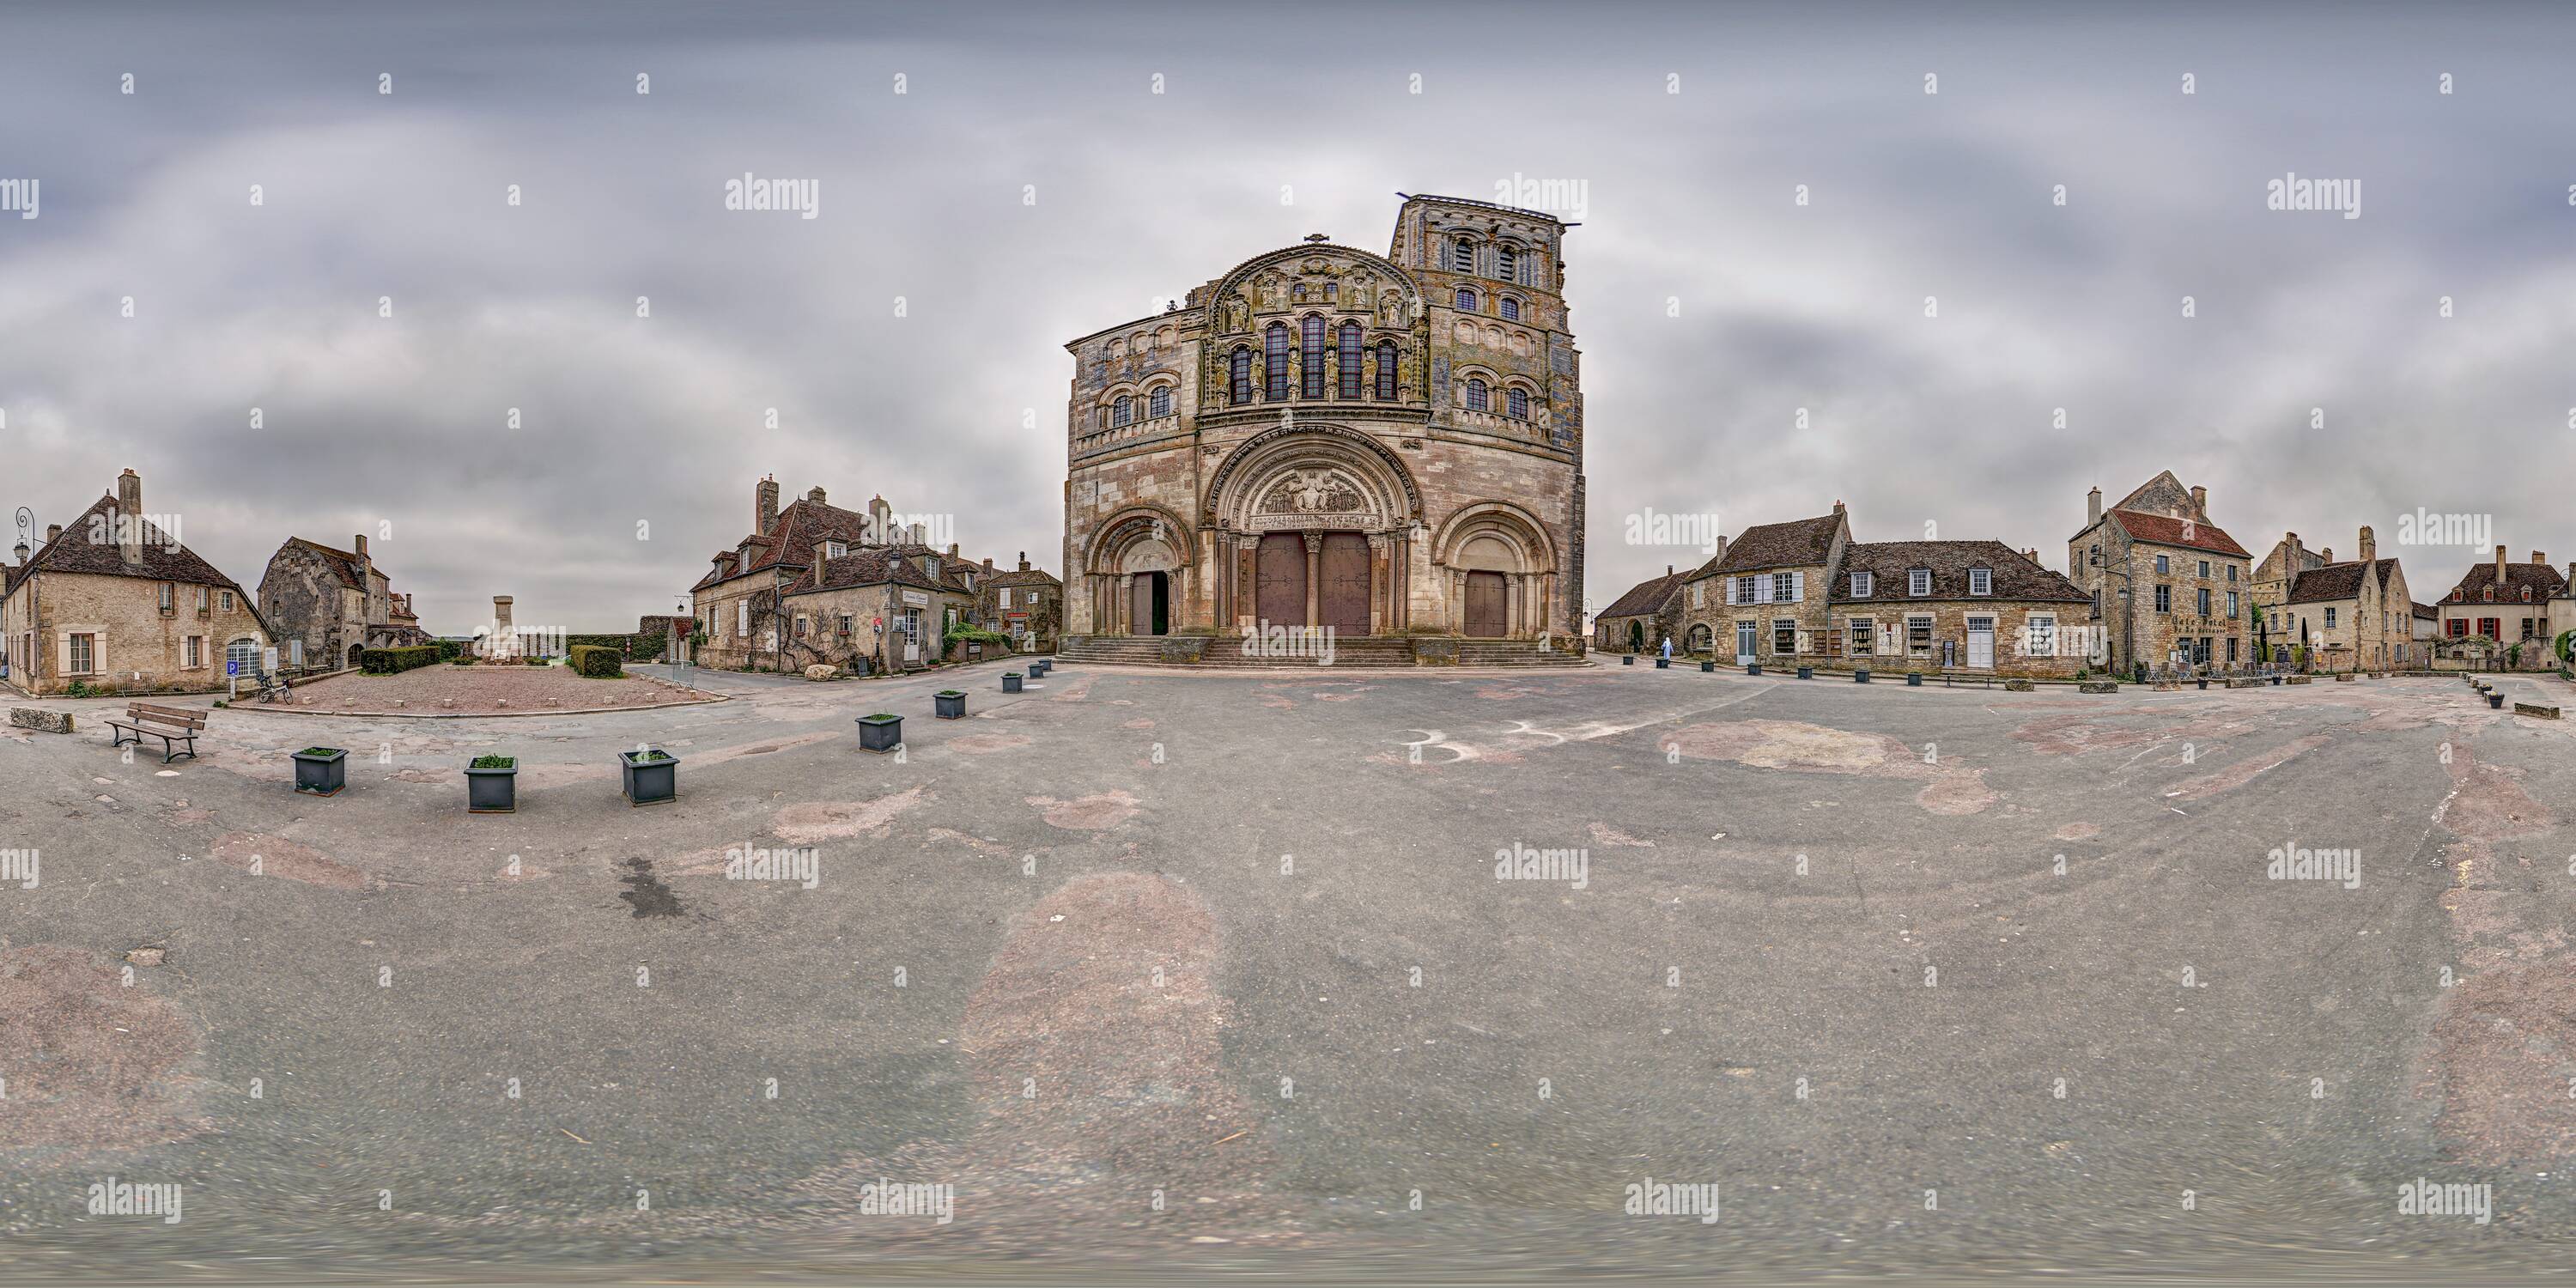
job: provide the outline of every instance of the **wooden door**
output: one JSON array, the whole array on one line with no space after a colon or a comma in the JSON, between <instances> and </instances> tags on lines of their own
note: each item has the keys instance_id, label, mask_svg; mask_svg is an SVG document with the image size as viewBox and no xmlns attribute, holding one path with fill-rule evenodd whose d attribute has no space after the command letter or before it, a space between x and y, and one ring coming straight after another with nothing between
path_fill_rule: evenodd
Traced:
<instances>
[{"instance_id":1,"label":"wooden door","mask_svg":"<svg viewBox=\"0 0 2576 1288\"><path fill-rule=\"evenodd\" d=\"M1132 576L1131 620L1130 635L1157 635L1163 633L1158 592L1162 576L1160 573L1139 573Z\"/></svg>"},{"instance_id":2,"label":"wooden door","mask_svg":"<svg viewBox=\"0 0 2576 1288\"><path fill-rule=\"evenodd\" d=\"M1302 626L1306 624L1307 573L1305 545L1300 533L1264 533L1256 550L1256 612L1261 622L1275 626Z\"/></svg>"},{"instance_id":3,"label":"wooden door","mask_svg":"<svg viewBox=\"0 0 2576 1288\"><path fill-rule=\"evenodd\" d=\"M1967 667L1971 669L1992 669L1994 665L1994 618L1972 617L1967 619Z\"/></svg>"},{"instance_id":4,"label":"wooden door","mask_svg":"<svg viewBox=\"0 0 2576 1288\"><path fill-rule=\"evenodd\" d=\"M1370 625L1371 554L1366 535L1356 532L1326 532L1319 558L1320 588L1317 625L1332 628L1339 637L1367 636Z\"/></svg>"},{"instance_id":5,"label":"wooden door","mask_svg":"<svg viewBox=\"0 0 2576 1288\"><path fill-rule=\"evenodd\" d=\"M1466 634L1472 637L1499 638L1508 635L1508 594L1506 576L1498 572L1470 570L1466 578Z\"/></svg>"}]
</instances>

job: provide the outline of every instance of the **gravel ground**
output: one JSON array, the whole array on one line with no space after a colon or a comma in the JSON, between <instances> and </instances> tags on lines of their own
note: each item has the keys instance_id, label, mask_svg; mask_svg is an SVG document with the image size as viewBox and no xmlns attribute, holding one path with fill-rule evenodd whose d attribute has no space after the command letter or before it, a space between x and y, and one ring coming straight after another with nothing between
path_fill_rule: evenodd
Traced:
<instances>
[{"instance_id":1,"label":"gravel ground","mask_svg":"<svg viewBox=\"0 0 2576 1288\"><path fill-rule=\"evenodd\" d=\"M382 713L399 710L448 715L494 714L517 711L654 706L701 696L632 673L620 679L582 677L561 666L457 666L440 664L389 675L344 674L295 688L295 704L321 711Z\"/></svg>"}]
</instances>

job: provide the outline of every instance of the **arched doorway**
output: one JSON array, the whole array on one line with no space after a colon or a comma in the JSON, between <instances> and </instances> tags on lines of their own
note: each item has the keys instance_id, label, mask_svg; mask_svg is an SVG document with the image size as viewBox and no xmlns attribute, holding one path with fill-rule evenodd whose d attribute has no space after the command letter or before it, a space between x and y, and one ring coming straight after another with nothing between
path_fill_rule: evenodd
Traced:
<instances>
[{"instance_id":1,"label":"arched doorway","mask_svg":"<svg viewBox=\"0 0 2576 1288\"><path fill-rule=\"evenodd\" d=\"M1694 654L1707 654L1713 652L1713 635L1709 626L1704 623L1692 625L1687 634L1687 651Z\"/></svg>"},{"instance_id":2,"label":"arched doorway","mask_svg":"<svg viewBox=\"0 0 2576 1288\"><path fill-rule=\"evenodd\" d=\"M364 645L356 644L351 644L347 652L346 664L351 668L356 668L360 663Z\"/></svg>"},{"instance_id":3,"label":"arched doorway","mask_svg":"<svg viewBox=\"0 0 2576 1288\"><path fill-rule=\"evenodd\" d=\"M1406 560L1419 531L1419 497L1411 479L1392 452L1366 434L1344 426L1303 424L1263 431L1231 452L1210 480L1202 517L1218 534L1213 608L1220 621L1328 629L1338 636L1367 636L1402 629Z\"/></svg>"},{"instance_id":4,"label":"arched doorway","mask_svg":"<svg viewBox=\"0 0 2576 1288\"><path fill-rule=\"evenodd\" d=\"M1469 637L1526 639L1549 633L1557 608L1554 553L1540 526L1516 506L1490 500L1466 507L1446 521L1431 550L1451 598L1450 629Z\"/></svg>"},{"instance_id":5,"label":"arched doorway","mask_svg":"<svg viewBox=\"0 0 2576 1288\"><path fill-rule=\"evenodd\" d=\"M1168 572L1157 570L1133 575L1132 581L1132 603L1130 611L1131 635L1164 635L1170 633L1170 581Z\"/></svg>"}]
</instances>

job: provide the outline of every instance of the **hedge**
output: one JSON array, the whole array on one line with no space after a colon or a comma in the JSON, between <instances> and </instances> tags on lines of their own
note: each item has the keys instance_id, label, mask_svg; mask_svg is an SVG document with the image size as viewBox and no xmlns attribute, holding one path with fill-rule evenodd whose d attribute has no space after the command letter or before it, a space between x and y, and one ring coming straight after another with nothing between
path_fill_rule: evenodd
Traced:
<instances>
[{"instance_id":1,"label":"hedge","mask_svg":"<svg viewBox=\"0 0 2576 1288\"><path fill-rule=\"evenodd\" d=\"M621 650L615 647L596 645L571 645L568 650L568 667L577 674L594 678L614 678L622 676Z\"/></svg>"},{"instance_id":2,"label":"hedge","mask_svg":"<svg viewBox=\"0 0 2576 1288\"><path fill-rule=\"evenodd\" d=\"M362 649L360 656L360 670L368 674L388 675L436 663L441 660L441 650L433 644L387 648Z\"/></svg>"},{"instance_id":3,"label":"hedge","mask_svg":"<svg viewBox=\"0 0 2576 1288\"><path fill-rule=\"evenodd\" d=\"M659 660L667 640L663 633L646 633L568 634L565 638L566 646L585 645L615 649L625 661L634 662Z\"/></svg>"},{"instance_id":4,"label":"hedge","mask_svg":"<svg viewBox=\"0 0 2576 1288\"><path fill-rule=\"evenodd\" d=\"M451 661L465 653L467 641L441 639L434 642L432 646L437 649L441 658Z\"/></svg>"}]
</instances>

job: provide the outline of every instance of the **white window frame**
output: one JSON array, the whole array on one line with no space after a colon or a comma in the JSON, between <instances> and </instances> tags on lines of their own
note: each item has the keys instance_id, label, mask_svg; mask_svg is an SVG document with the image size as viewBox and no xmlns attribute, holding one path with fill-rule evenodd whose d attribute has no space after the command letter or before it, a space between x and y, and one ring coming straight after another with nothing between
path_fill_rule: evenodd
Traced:
<instances>
[{"instance_id":1,"label":"white window frame","mask_svg":"<svg viewBox=\"0 0 2576 1288\"><path fill-rule=\"evenodd\" d=\"M1782 603L1797 602L1797 574L1789 572L1776 572L1771 574L1770 597L1769 602Z\"/></svg>"},{"instance_id":2,"label":"white window frame","mask_svg":"<svg viewBox=\"0 0 2576 1288\"><path fill-rule=\"evenodd\" d=\"M1908 589L1909 597L1928 597L1932 592L1932 571L1927 568L1908 569Z\"/></svg>"},{"instance_id":3,"label":"white window frame","mask_svg":"<svg viewBox=\"0 0 2576 1288\"><path fill-rule=\"evenodd\" d=\"M225 590L220 593L220 607L221 611L228 613L235 611L235 601L233 591Z\"/></svg>"},{"instance_id":4,"label":"white window frame","mask_svg":"<svg viewBox=\"0 0 2576 1288\"><path fill-rule=\"evenodd\" d=\"M100 659L96 631L67 632L63 675L91 675L102 673L97 669Z\"/></svg>"},{"instance_id":5,"label":"white window frame","mask_svg":"<svg viewBox=\"0 0 2576 1288\"><path fill-rule=\"evenodd\" d=\"M1905 619L1904 655L1911 659L1927 659L1933 656L1936 644L1937 618L1931 614L1908 614ZM1924 633L1924 641L1918 651L1914 638L1915 628L1920 623Z\"/></svg>"},{"instance_id":6,"label":"white window frame","mask_svg":"<svg viewBox=\"0 0 2576 1288\"><path fill-rule=\"evenodd\" d=\"M2029 657L2057 657L2058 653L2057 619L2053 613L2033 613L2026 616L2024 633Z\"/></svg>"},{"instance_id":7,"label":"white window frame","mask_svg":"<svg viewBox=\"0 0 2576 1288\"><path fill-rule=\"evenodd\" d=\"M182 669L201 669L204 664L203 635L188 635L183 637Z\"/></svg>"},{"instance_id":8,"label":"white window frame","mask_svg":"<svg viewBox=\"0 0 2576 1288\"><path fill-rule=\"evenodd\" d=\"M1873 617L1855 617L1848 618L1847 627L1850 655L1856 658L1875 657L1876 623Z\"/></svg>"},{"instance_id":9,"label":"white window frame","mask_svg":"<svg viewBox=\"0 0 2576 1288\"><path fill-rule=\"evenodd\" d=\"M1992 569L1984 567L1972 567L1969 571L1969 594L1973 597L1985 597L1992 595Z\"/></svg>"},{"instance_id":10,"label":"white window frame","mask_svg":"<svg viewBox=\"0 0 2576 1288\"><path fill-rule=\"evenodd\" d=\"M1768 643L1773 656L1793 656L1797 653L1796 619L1788 617L1779 617L1771 620ZM1785 652L1778 646L1784 628L1788 632L1790 647Z\"/></svg>"},{"instance_id":11,"label":"white window frame","mask_svg":"<svg viewBox=\"0 0 2576 1288\"><path fill-rule=\"evenodd\" d=\"M1863 599L1872 597L1874 590L1874 578L1872 572L1855 570L1850 575L1850 593L1854 598Z\"/></svg>"}]
</instances>

